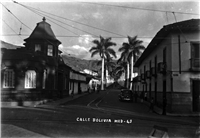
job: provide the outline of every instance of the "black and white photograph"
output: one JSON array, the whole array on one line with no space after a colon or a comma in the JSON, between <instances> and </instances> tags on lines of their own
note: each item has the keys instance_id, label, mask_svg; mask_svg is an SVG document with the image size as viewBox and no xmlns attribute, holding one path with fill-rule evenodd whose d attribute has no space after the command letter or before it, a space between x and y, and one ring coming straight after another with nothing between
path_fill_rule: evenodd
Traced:
<instances>
[{"instance_id":1,"label":"black and white photograph","mask_svg":"<svg viewBox=\"0 0 200 138\"><path fill-rule=\"evenodd\" d=\"M0 16L1 78L1 111L0 138L73 138L77 137L106 138L200 138L200 2L196 0L143 0L139 1L133 0L0 0L0 6L1 12Z\"/></svg>"}]
</instances>

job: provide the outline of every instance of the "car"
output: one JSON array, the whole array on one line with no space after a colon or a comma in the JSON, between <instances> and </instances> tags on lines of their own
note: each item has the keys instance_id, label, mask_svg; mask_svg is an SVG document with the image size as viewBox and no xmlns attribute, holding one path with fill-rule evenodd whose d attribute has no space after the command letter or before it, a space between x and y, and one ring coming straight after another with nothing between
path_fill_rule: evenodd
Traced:
<instances>
[{"instance_id":1,"label":"car","mask_svg":"<svg viewBox=\"0 0 200 138\"><path fill-rule=\"evenodd\" d=\"M133 92L131 90L125 89L121 89L121 91L119 95L118 96L120 101L133 101Z\"/></svg>"}]
</instances>

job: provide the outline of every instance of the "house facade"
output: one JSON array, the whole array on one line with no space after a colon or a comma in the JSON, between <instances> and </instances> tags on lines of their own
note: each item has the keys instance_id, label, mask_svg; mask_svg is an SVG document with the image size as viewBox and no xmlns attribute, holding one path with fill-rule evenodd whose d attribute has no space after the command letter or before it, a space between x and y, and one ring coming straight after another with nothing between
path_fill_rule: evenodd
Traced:
<instances>
[{"instance_id":1,"label":"house facade","mask_svg":"<svg viewBox=\"0 0 200 138\"><path fill-rule=\"evenodd\" d=\"M166 114L166 112L177 113L194 113L200 111L200 51L200 19L191 19L193 20L188 20L171 24L165 26L157 33L141 56L136 62L134 66L138 71L138 75L133 81L133 89L137 92L142 95L147 95L147 99L154 98L156 104L163 109L163 114Z\"/></svg>"},{"instance_id":2,"label":"house facade","mask_svg":"<svg viewBox=\"0 0 200 138\"><path fill-rule=\"evenodd\" d=\"M42 22L37 23L37 25L29 37L25 40L24 47L19 48L15 49L10 49L2 48L1 51L2 58L1 67L1 101L6 102L10 102L15 105L16 104L29 105L36 104L40 101L44 99L49 99L60 98L68 96L71 84L74 80L79 83L72 88L79 90L82 90L78 88L80 84L81 89L83 87L82 91L83 93L87 84L86 79L85 80L86 75L76 72L70 67L65 64L61 56L61 51L59 51L58 47L61 43L55 36L51 28L50 24L47 23L44 17ZM70 75L72 71L76 75ZM79 76L75 78L71 76Z\"/></svg>"}]
</instances>

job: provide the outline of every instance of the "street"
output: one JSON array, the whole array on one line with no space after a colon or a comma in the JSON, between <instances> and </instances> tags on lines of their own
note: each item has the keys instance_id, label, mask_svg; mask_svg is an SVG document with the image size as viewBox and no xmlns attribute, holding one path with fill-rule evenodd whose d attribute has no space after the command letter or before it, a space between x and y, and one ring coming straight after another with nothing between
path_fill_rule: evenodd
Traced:
<instances>
[{"instance_id":1,"label":"street","mask_svg":"<svg viewBox=\"0 0 200 138\"><path fill-rule=\"evenodd\" d=\"M154 125L161 126L167 128L169 137L194 137L198 124L198 117L181 117L163 116L149 111L149 107L143 103L137 102L120 102L118 99L119 90L115 89L110 89L105 91L100 91L99 93L95 93L87 94L81 97L74 99L71 97L68 97L73 99L60 105L52 106L45 105L36 107L14 107L2 108L2 137L19 137L13 135L12 131L8 132L7 125L13 125L42 135L48 137L148 137L153 128Z\"/></svg>"}]
</instances>

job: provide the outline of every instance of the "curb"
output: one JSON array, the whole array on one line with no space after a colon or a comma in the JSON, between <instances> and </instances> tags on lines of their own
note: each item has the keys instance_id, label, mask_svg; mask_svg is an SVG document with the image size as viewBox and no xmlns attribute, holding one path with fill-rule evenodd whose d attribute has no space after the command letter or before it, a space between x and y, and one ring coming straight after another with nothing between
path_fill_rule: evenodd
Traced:
<instances>
[{"instance_id":1,"label":"curb","mask_svg":"<svg viewBox=\"0 0 200 138\"><path fill-rule=\"evenodd\" d=\"M47 101L46 103L40 104L35 104L34 107L42 106L45 105L43 106L48 106L48 105L50 106L54 106L61 105L65 103L76 99L86 95L91 94L86 92L85 93L79 94L74 95L73 97L69 96L55 101L51 100Z\"/></svg>"}]
</instances>

